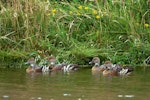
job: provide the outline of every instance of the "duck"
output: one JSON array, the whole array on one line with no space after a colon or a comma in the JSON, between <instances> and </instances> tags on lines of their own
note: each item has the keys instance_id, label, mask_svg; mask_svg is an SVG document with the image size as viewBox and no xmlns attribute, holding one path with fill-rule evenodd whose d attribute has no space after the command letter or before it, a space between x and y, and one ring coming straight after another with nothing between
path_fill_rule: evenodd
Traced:
<instances>
[{"instance_id":1,"label":"duck","mask_svg":"<svg viewBox=\"0 0 150 100\"><path fill-rule=\"evenodd\" d=\"M94 65L91 70L93 71L91 72L100 72L104 75L102 76L110 76L108 75L114 76L118 76L118 70L119 72L122 68L122 67L116 64L113 64L110 60L106 60L103 65L100 65L100 58L98 57L93 57L92 61L89 62L89 64L93 64L94 62Z\"/></svg>"},{"instance_id":2,"label":"duck","mask_svg":"<svg viewBox=\"0 0 150 100\"><path fill-rule=\"evenodd\" d=\"M98 57L93 57L92 61L89 62L89 64L94 64L94 65L91 70L93 71L102 72L106 69L107 66L110 66L111 61L110 63L110 61L106 61L105 64L101 65L100 64L100 58Z\"/></svg>"},{"instance_id":3,"label":"duck","mask_svg":"<svg viewBox=\"0 0 150 100\"><path fill-rule=\"evenodd\" d=\"M50 69L50 71L55 71L62 70L63 67L67 65L65 64L56 64L56 57L52 55L48 57L47 56L46 62L47 62Z\"/></svg>"},{"instance_id":4,"label":"duck","mask_svg":"<svg viewBox=\"0 0 150 100\"><path fill-rule=\"evenodd\" d=\"M98 57L93 57L92 61L89 62L89 64L93 64L94 62L94 65L91 70L93 71L91 72L100 72L104 75L102 76L120 76L129 75L133 72L133 68L132 68L128 66L123 66L118 64L114 64L110 61L109 60L105 61L103 65L100 65L100 58Z\"/></svg>"},{"instance_id":5,"label":"duck","mask_svg":"<svg viewBox=\"0 0 150 100\"><path fill-rule=\"evenodd\" d=\"M26 70L27 73L40 72L42 72L42 68L44 67L39 67L36 63L35 59L32 57L30 58L29 58L27 62L24 64L29 64L30 65Z\"/></svg>"},{"instance_id":6,"label":"duck","mask_svg":"<svg viewBox=\"0 0 150 100\"><path fill-rule=\"evenodd\" d=\"M134 70L134 69L128 66L126 66L122 67L122 69L117 73L121 76L126 76L131 75Z\"/></svg>"},{"instance_id":7,"label":"duck","mask_svg":"<svg viewBox=\"0 0 150 100\"><path fill-rule=\"evenodd\" d=\"M79 65L77 64L69 64L65 65L62 69L64 72L68 72L75 71L79 70Z\"/></svg>"},{"instance_id":8,"label":"duck","mask_svg":"<svg viewBox=\"0 0 150 100\"><path fill-rule=\"evenodd\" d=\"M48 70L46 71L50 71L54 70L54 69L56 62L56 57L52 55L48 57L47 57L46 61L48 64L48 66L44 67Z\"/></svg>"},{"instance_id":9,"label":"duck","mask_svg":"<svg viewBox=\"0 0 150 100\"><path fill-rule=\"evenodd\" d=\"M118 76L118 71L120 71L122 67L123 66L117 65L119 64L114 64L110 61L105 61L104 64L105 68L102 73L103 73L103 76Z\"/></svg>"},{"instance_id":10,"label":"duck","mask_svg":"<svg viewBox=\"0 0 150 100\"><path fill-rule=\"evenodd\" d=\"M55 56L51 56L47 58L47 61L50 65L51 71L56 71L60 70L66 72L73 71L77 71L79 69L79 65L77 64L68 64L64 63L56 64L56 57Z\"/></svg>"},{"instance_id":11,"label":"duck","mask_svg":"<svg viewBox=\"0 0 150 100\"><path fill-rule=\"evenodd\" d=\"M111 66L107 66L105 71L103 73L104 75L109 74L112 76L125 76L126 75L127 76L131 74L133 70L133 68L126 66L124 66L116 64L111 64Z\"/></svg>"},{"instance_id":12,"label":"duck","mask_svg":"<svg viewBox=\"0 0 150 100\"><path fill-rule=\"evenodd\" d=\"M106 66L106 68L102 73L103 76L111 76L111 70L109 70Z\"/></svg>"}]
</instances>

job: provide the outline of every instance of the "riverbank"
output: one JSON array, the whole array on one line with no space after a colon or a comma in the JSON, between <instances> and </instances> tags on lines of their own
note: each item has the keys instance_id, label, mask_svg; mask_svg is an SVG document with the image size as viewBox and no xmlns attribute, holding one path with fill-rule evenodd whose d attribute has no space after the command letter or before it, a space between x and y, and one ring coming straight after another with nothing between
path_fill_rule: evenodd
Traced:
<instances>
[{"instance_id":1,"label":"riverbank","mask_svg":"<svg viewBox=\"0 0 150 100\"><path fill-rule=\"evenodd\" d=\"M64 1L43 0L39 1L35 0L30 1L26 0L11 0L13 1L5 0L7 1L2 0L0 3L0 34L0 50L1 48L0 55L1 55L0 59L2 63L6 61L6 66L10 66L9 62L21 63L27 60L30 56L39 57L42 59L52 54L56 56L59 62L63 62L65 61L74 63L78 63L84 65L94 56L99 56L102 60L102 62L106 60L110 60L114 63L123 64L138 65L144 63L149 64L150 60L146 61L150 54L150 25L149 27L150 22L149 18L150 14L150 2L145 0L136 0L132 1L128 0L124 2L117 1L115 2L104 2L92 1L84 2L74 1L68 2L64 0Z\"/></svg>"}]
</instances>

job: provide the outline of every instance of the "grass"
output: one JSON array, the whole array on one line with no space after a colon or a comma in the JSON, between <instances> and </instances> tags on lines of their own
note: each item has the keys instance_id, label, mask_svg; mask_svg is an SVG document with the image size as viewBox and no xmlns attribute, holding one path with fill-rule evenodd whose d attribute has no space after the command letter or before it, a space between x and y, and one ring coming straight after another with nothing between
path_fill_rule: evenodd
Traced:
<instances>
[{"instance_id":1,"label":"grass","mask_svg":"<svg viewBox=\"0 0 150 100\"><path fill-rule=\"evenodd\" d=\"M2 61L4 61L7 59L16 58L19 62L22 58L21 62L29 57L34 52L36 56L40 55L42 59L51 54L56 55L60 62L65 61L82 64L87 64L90 59L94 56L99 56L103 61L107 59L111 60L115 63L136 65L143 64L150 55L150 19L150 0L125 0L127 1L114 0L105 2L91 1L86 1L74 0L69 2L65 0L58 1L50 0L6 0L2 0L0 3L0 14L1 12L0 21L0 48L1 52L0 53ZM17 55L13 52L17 52L18 57L15 56ZM147 61L149 65L149 61Z\"/></svg>"}]
</instances>

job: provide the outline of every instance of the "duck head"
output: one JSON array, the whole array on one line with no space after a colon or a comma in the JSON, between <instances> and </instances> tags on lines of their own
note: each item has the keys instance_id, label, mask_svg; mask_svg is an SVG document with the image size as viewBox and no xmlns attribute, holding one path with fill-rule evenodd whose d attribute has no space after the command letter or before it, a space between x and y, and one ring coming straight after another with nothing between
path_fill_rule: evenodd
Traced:
<instances>
[{"instance_id":1,"label":"duck head","mask_svg":"<svg viewBox=\"0 0 150 100\"><path fill-rule=\"evenodd\" d=\"M91 64L95 64L95 66L99 66L100 64L100 58L99 57L95 57L92 59L93 60L88 63Z\"/></svg>"},{"instance_id":2,"label":"duck head","mask_svg":"<svg viewBox=\"0 0 150 100\"><path fill-rule=\"evenodd\" d=\"M29 60L24 64L30 64L30 67L35 68L36 67L36 63L34 58L32 57L33 58L29 58Z\"/></svg>"},{"instance_id":3,"label":"duck head","mask_svg":"<svg viewBox=\"0 0 150 100\"><path fill-rule=\"evenodd\" d=\"M51 65L55 65L56 61L56 57L52 55L50 56L45 60Z\"/></svg>"},{"instance_id":4,"label":"duck head","mask_svg":"<svg viewBox=\"0 0 150 100\"><path fill-rule=\"evenodd\" d=\"M112 62L108 60L107 61L106 60L104 64L108 64L112 65Z\"/></svg>"}]
</instances>

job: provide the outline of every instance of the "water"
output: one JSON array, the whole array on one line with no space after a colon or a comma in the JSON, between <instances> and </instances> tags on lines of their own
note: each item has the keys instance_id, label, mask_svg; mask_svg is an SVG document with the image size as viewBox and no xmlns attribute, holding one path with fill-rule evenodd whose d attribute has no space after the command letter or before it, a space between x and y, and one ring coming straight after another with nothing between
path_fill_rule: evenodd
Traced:
<instances>
[{"instance_id":1,"label":"water","mask_svg":"<svg viewBox=\"0 0 150 100\"><path fill-rule=\"evenodd\" d=\"M144 70L138 70L134 71L133 75L128 77L119 77L107 78L100 75L92 75L91 70L89 69L82 69L77 72L71 73L62 73L62 72L47 74L27 74L25 73L25 69L14 69L10 68L12 69L0 69L0 100L149 100L150 96L150 72L149 74L150 69Z\"/></svg>"}]
</instances>

